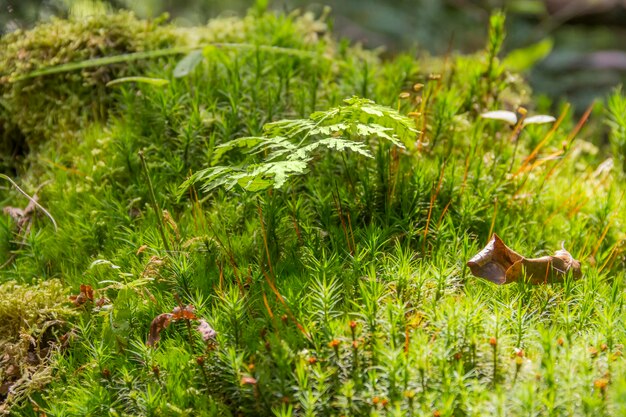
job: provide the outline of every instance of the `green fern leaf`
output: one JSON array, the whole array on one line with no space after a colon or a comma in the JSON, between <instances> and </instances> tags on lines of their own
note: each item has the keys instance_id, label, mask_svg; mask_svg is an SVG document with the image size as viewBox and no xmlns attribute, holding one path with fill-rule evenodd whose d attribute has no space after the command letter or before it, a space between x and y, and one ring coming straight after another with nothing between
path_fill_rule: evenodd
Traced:
<instances>
[{"instance_id":1,"label":"green fern leaf","mask_svg":"<svg viewBox=\"0 0 626 417\"><path fill-rule=\"evenodd\" d=\"M244 137L242 138L235 139L220 145L215 148L212 163L214 165L221 161L225 154L235 149L242 149L246 151L250 154L254 154L262 152L266 149L277 151L283 150L287 152L295 150L296 146L291 143L284 137L274 137L270 138L266 137Z\"/></svg>"},{"instance_id":2,"label":"green fern leaf","mask_svg":"<svg viewBox=\"0 0 626 417\"><path fill-rule=\"evenodd\" d=\"M264 162L255 164L244 164L237 166L216 166L197 172L180 186L182 190L197 182L202 183L202 190L210 191L218 187L229 189L237 186L252 192L262 191L271 187L278 189L282 187L290 177L304 174L315 153L322 149L337 152L350 151L369 158L373 157L364 138L379 138L401 148L413 142L418 132L413 126L413 120L388 107L378 105L371 100L354 97L346 100L344 105L311 114L309 119L284 120L268 123L264 126L264 136L239 138L216 147L212 162L213 166L223 160L226 153L239 148L246 155L264 155Z\"/></svg>"},{"instance_id":3,"label":"green fern leaf","mask_svg":"<svg viewBox=\"0 0 626 417\"><path fill-rule=\"evenodd\" d=\"M287 157L290 160L301 160L309 157L311 153L312 153L320 147L325 147L329 149L343 152L341 151L349 150L369 158L373 158L371 153L363 143L341 138L330 137L328 138L322 139L304 147L298 149Z\"/></svg>"},{"instance_id":4,"label":"green fern leaf","mask_svg":"<svg viewBox=\"0 0 626 417\"><path fill-rule=\"evenodd\" d=\"M236 184L248 191L255 192L263 190L272 187L279 190L290 176L303 174L306 172L309 160L290 160L285 161L272 162L249 166L245 172L234 175L231 182L227 185L227 189L231 188Z\"/></svg>"}]
</instances>

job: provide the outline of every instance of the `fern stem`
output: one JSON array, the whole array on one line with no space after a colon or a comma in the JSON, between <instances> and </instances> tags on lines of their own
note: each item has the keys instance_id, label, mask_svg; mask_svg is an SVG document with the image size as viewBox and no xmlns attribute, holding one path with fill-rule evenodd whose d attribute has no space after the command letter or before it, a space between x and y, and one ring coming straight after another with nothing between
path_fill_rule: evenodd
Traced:
<instances>
[{"instance_id":1,"label":"fern stem","mask_svg":"<svg viewBox=\"0 0 626 417\"><path fill-rule=\"evenodd\" d=\"M257 198L257 205L260 223L263 238L265 250L267 258L268 266L271 274L275 279L275 275L274 273L270 255L266 230L264 224L263 216L261 207L260 203Z\"/></svg>"},{"instance_id":2,"label":"fern stem","mask_svg":"<svg viewBox=\"0 0 626 417\"><path fill-rule=\"evenodd\" d=\"M341 204L339 192L337 183L335 181L335 186L337 193L337 197L333 192L333 198L339 218L341 222L342 229L344 233L345 240L351 255L354 255L354 251L351 244L350 239L344 218L343 213L342 205Z\"/></svg>"}]
</instances>

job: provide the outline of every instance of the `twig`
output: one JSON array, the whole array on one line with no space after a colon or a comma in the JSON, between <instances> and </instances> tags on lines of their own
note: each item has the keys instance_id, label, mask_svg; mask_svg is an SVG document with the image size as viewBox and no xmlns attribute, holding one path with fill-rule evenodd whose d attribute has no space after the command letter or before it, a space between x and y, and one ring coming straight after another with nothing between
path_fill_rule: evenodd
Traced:
<instances>
[{"instance_id":1,"label":"twig","mask_svg":"<svg viewBox=\"0 0 626 417\"><path fill-rule=\"evenodd\" d=\"M50 213L43 207L32 197L30 196L17 185L11 178L4 174L0 174L0 178L2 178L8 181L23 195L34 205L38 208L50 219L53 224L56 233L58 231L58 227L56 222Z\"/></svg>"}]
</instances>

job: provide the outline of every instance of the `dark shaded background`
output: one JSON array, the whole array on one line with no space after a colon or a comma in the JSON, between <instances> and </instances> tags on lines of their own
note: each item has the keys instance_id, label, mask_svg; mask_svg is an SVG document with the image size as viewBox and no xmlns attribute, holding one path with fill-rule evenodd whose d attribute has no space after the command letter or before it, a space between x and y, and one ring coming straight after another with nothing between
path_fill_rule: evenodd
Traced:
<instances>
[{"instance_id":1,"label":"dark shaded background","mask_svg":"<svg viewBox=\"0 0 626 417\"><path fill-rule=\"evenodd\" d=\"M369 47L384 47L385 53L390 54L411 48L436 54L443 54L449 49L468 53L482 48L485 42L488 17L494 8L503 8L507 13L507 38L505 44L505 52L530 45L548 37L554 39L554 48L549 56L527 74L535 92L556 99L568 99L579 109L586 106L593 98L602 96L626 78L626 0L373 0L329 0L319 3L300 0L270 0L270 8L292 11L296 7L322 14L325 5L330 6L334 32L339 36L363 43ZM201 25L212 17L231 14L242 15L255 2L238 0L108 0L96 7L132 9L141 17L154 17L166 12L180 25ZM95 4L92 0L0 0L0 27L3 32L30 27L38 21L52 17L83 13Z\"/></svg>"}]
</instances>

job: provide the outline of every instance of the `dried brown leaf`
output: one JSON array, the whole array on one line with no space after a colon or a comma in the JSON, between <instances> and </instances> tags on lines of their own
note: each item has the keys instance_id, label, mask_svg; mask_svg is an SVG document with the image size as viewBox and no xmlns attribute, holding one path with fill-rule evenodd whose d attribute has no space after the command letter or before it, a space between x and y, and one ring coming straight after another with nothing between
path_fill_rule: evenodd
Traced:
<instances>
[{"instance_id":1,"label":"dried brown leaf","mask_svg":"<svg viewBox=\"0 0 626 417\"><path fill-rule=\"evenodd\" d=\"M174 308L172 312L172 320L179 320L184 319L189 320L193 320L197 319L196 314L195 316L194 308L191 304L187 306Z\"/></svg>"},{"instance_id":2,"label":"dried brown leaf","mask_svg":"<svg viewBox=\"0 0 626 417\"><path fill-rule=\"evenodd\" d=\"M96 300L95 303L96 307L100 308L111 303L111 301L107 298L103 296Z\"/></svg>"},{"instance_id":3,"label":"dried brown leaf","mask_svg":"<svg viewBox=\"0 0 626 417\"><path fill-rule=\"evenodd\" d=\"M514 264L524 258L511 249L507 247L497 234L494 234L491 240L479 253L469 260L467 264L473 275L486 279L497 284L503 284L507 282L506 271Z\"/></svg>"},{"instance_id":4,"label":"dried brown leaf","mask_svg":"<svg viewBox=\"0 0 626 417\"><path fill-rule=\"evenodd\" d=\"M24 210L23 210L19 208L10 206L7 206L3 208L3 213L10 216L16 223L17 224L19 223L21 219L24 215Z\"/></svg>"},{"instance_id":5,"label":"dried brown leaf","mask_svg":"<svg viewBox=\"0 0 626 417\"><path fill-rule=\"evenodd\" d=\"M87 298L91 301L93 301L94 297L94 292L92 287L88 285L82 284L81 283L80 290L82 291L80 292L85 294Z\"/></svg>"},{"instance_id":6,"label":"dried brown leaf","mask_svg":"<svg viewBox=\"0 0 626 417\"><path fill-rule=\"evenodd\" d=\"M172 319L172 313L164 313L155 317L151 323L150 330L147 343L148 346L154 346L160 339L160 334L163 329L169 326Z\"/></svg>"},{"instance_id":7,"label":"dried brown leaf","mask_svg":"<svg viewBox=\"0 0 626 417\"><path fill-rule=\"evenodd\" d=\"M563 248L551 256L546 256L538 258L526 258L507 247L495 233L491 240L482 251L469 260L467 264L473 275L483 278L500 285L515 282L522 279L531 284L561 282L570 271L575 278L579 278L581 274L579 261L575 260L568 251Z\"/></svg>"},{"instance_id":8,"label":"dried brown leaf","mask_svg":"<svg viewBox=\"0 0 626 417\"><path fill-rule=\"evenodd\" d=\"M147 344L150 346L154 346L160 339L160 334L163 329L169 326L171 321L186 320L193 320L197 319L192 305L188 305L183 307L175 307L171 313L164 313L159 315L154 318L151 324Z\"/></svg>"},{"instance_id":9,"label":"dried brown leaf","mask_svg":"<svg viewBox=\"0 0 626 417\"><path fill-rule=\"evenodd\" d=\"M17 225L19 234L31 220L36 211L37 206L38 196L35 194L24 209L16 208L18 207L7 206L3 208L3 212L11 217Z\"/></svg>"},{"instance_id":10,"label":"dried brown leaf","mask_svg":"<svg viewBox=\"0 0 626 417\"><path fill-rule=\"evenodd\" d=\"M80 293L77 295L73 295L69 297L71 302L76 306L80 306L89 301L94 301L94 295L93 288L90 286L85 284L81 284L80 289Z\"/></svg>"}]
</instances>

